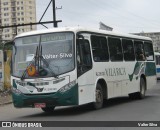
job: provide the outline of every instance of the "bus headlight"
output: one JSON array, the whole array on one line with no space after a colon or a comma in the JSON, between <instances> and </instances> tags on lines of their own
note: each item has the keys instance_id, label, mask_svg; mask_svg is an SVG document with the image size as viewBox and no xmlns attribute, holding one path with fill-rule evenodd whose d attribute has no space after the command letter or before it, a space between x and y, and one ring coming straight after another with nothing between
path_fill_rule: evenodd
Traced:
<instances>
[{"instance_id":1,"label":"bus headlight","mask_svg":"<svg viewBox=\"0 0 160 130\"><path fill-rule=\"evenodd\" d=\"M64 86L60 89L59 88L59 92L63 93L67 91L76 85L76 80L73 81Z\"/></svg>"},{"instance_id":2,"label":"bus headlight","mask_svg":"<svg viewBox=\"0 0 160 130\"><path fill-rule=\"evenodd\" d=\"M23 93L19 90L13 87L12 88L12 93L19 95Z\"/></svg>"}]
</instances>

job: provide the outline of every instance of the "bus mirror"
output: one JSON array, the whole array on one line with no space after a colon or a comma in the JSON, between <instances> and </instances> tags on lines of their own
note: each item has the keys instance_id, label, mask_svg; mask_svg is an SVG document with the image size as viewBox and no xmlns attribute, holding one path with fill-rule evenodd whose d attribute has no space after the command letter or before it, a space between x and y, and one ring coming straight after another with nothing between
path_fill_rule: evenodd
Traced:
<instances>
[{"instance_id":1,"label":"bus mirror","mask_svg":"<svg viewBox=\"0 0 160 130\"><path fill-rule=\"evenodd\" d=\"M5 51L3 53L3 57L5 63L7 60L7 52Z\"/></svg>"}]
</instances>

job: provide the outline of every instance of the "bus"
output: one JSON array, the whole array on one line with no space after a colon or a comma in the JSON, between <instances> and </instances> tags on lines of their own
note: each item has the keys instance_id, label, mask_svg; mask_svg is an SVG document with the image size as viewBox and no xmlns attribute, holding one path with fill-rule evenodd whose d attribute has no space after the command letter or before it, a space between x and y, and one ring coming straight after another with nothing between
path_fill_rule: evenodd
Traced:
<instances>
[{"instance_id":1,"label":"bus","mask_svg":"<svg viewBox=\"0 0 160 130\"><path fill-rule=\"evenodd\" d=\"M155 57L156 65L157 79L160 79L160 53L159 52L155 52Z\"/></svg>"},{"instance_id":2,"label":"bus","mask_svg":"<svg viewBox=\"0 0 160 130\"><path fill-rule=\"evenodd\" d=\"M57 28L45 30L40 30L21 34L15 37L13 44L12 61L11 65L12 70L11 79L13 103L16 108L25 108L23 107L39 108L46 112L53 112L55 107L60 106L70 106L88 104L92 104L93 109L99 109L103 107L104 99L108 99L121 96L129 96L130 98L143 99L147 90L153 87L156 83L156 67L154 58L154 54L152 42L150 38L128 34L118 33L101 30L82 28L84 27L65 27L63 28Z\"/></svg>"}]
</instances>

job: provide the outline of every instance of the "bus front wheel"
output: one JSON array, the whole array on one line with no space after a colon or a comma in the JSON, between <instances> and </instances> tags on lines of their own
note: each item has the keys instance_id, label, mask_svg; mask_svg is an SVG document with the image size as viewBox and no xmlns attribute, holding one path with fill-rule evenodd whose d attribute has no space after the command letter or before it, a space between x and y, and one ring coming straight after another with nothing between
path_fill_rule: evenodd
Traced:
<instances>
[{"instance_id":1,"label":"bus front wheel","mask_svg":"<svg viewBox=\"0 0 160 130\"><path fill-rule=\"evenodd\" d=\"M98 109L102 108L103 104L103 90L101 84L98 83L96 88L95 97L96 98L94 103L93 101L93 105L94 109Z\"/></svg>"},{"instance_id":2,"label":"bus front wheel","mask_svg":"<svg viewBox=\"0 0 160 130\"><path fill-rule=\"evenodd\" d=\"M50 113L54 112L55 106L51 107L40 108L45 112L48 113Z\"/></svg>"}]
</instances>

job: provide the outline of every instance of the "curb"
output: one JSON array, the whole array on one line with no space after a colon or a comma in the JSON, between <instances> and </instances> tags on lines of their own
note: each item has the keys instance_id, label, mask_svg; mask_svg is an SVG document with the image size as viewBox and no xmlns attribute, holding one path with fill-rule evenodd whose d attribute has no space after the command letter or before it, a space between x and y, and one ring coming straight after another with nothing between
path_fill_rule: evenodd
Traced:
<instances>
[{"instance_id":1,"label":"curb","mask_svg":"<svg viewBox=\"0 0 160 130\"><path fill-rule=\"evenodd\" d=\"M8 94L2 95L2 93L0 93L1 94L0 97L0 106L7 105L7 104L11 104L12 102L12 96Z\"/></svg>"},{"instance_id":2,"label":"curb","mask_svg":"<svg viewBox=\"0 0 160 130\"><path fill-rule=\"evenodd\" d=\"M0 106L9 105L7 104L12 104L12 101L7 101L9 102L0 103Z\"/></svg>"}]
</instances>

